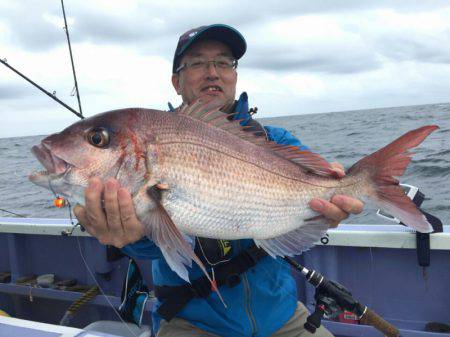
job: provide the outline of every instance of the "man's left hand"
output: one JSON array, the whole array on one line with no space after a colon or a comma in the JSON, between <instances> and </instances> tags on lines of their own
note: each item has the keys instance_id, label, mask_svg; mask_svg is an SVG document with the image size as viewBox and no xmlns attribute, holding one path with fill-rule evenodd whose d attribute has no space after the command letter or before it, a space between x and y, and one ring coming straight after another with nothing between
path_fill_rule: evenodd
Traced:
<instances>
[{"instance_id":1,"label":"man's left hand","mask_svg":"<svg viewBox=\"0 0 450 337\"><path fill-rule=\"evenodd\" d=\"M333 228L337 227L340 222L345 219L349 217L350 214L358 214L362 212L364 204L361 200L344 195L334 195L330 201L322 199L316 198L311 200L309 204L312 209L317 212L323 215L330 220L330 227ZM335 162L330 164L340 177L345 177L345 172L342 166L338 163Z\"/></svg>"}]
</instances>

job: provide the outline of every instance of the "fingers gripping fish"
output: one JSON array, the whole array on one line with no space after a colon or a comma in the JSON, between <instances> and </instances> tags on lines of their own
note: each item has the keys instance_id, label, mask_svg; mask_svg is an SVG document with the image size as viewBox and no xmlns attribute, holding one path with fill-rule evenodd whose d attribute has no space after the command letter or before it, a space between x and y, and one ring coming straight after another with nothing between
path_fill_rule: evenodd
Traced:
<instances>
[{"instance_id":1,"label":"fingers gripping fish","mask_svg":"<svg viewBox=\"0 0 450 337\"><path fill-rule=\"evenodd\" d=\"M328 228L327 220L310 209L308 205L312 198L330 199L336 193L369 200L418 231L429 232L433 230L423 215L403 192L396 177L402 176L411 159L410 149L421 143L438 126L426 126L409 132L383 148L359 161L350 168L344 178L338 178L328 162L316 153L290 146L278 145L251 131L245 131L238 121L229 121L229 115L221 112L219 103L198 100L191 105L180 108L177 113L138 108L109 111L75 123L59 133L49 136L31 150L47 171L30 174L30 180L36 184L53 190L80 203L84 204L84 190L90 177L97 176L103 179L114 177L131 192L137 215L146 229L146 235L158 245L170 267L184 280L189 281L187 268L194 261L209 278L205 268L186 238L195 236L233 240L251 238L273 257L298 255L316 243Z\"/></svg>"}]
</instances>

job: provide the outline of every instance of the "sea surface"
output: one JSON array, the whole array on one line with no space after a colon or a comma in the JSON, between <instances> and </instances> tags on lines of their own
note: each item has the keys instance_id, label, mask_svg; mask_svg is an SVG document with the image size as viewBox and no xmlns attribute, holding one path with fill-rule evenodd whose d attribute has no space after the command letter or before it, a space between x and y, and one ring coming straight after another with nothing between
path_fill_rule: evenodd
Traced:
<instances>
[{"instance_id":1,"label":"sea surface","mask_svg":"<svg viewBox=\"0 0 450 337\"><path fill-rule=\"evenodd\" d=\"M424 105L329 113L259 119L263 124L283 127L290 131L314 151L321 154L329 161L336 161L348 167L364 156L375 151L409 130L430 124L437 124L441 128L429 136L414 152L414 157L401 182L417 186L427 196L421 208L440 218L446 224L450 224L450 103ZM5 211L13 212L28 217L68 218L69 214L67 209L59 209L53 206L53 197L50 192L29 182L27 176L31 171L43 169L30 152L30 148L45 136L31 136L14 138L0 138L0 216L15 216ZM373 206L368 205L363 213L349 218L346 223L386 223L386 221L376 215Z\"/></svg>"}]
</instances>

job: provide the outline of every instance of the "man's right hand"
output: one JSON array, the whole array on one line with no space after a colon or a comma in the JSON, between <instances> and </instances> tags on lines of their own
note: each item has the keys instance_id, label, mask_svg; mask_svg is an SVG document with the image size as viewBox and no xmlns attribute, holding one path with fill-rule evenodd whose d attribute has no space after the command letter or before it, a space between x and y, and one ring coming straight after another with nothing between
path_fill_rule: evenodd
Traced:
<instances>
[{"instance_id":1,"label":"man's right hand","mask_svg":"<svg viewBox=\"0 0 450 337\"><path fill-rule=\"evenodd\" d=\"M79 222L85 228L87 232L98 239L102 244L115 246L121 248L126 245L137 241L144 236L144 227L137 217L132 200L131 196L127 189L120 187L119 183L116 179L110 178L104 183L98 178L94 177L89 180L89 184L85 191L85 208L79 205L75 206L73 211ZM102 196L104 201L102 203Z\"/></svg>"}]
</instances>

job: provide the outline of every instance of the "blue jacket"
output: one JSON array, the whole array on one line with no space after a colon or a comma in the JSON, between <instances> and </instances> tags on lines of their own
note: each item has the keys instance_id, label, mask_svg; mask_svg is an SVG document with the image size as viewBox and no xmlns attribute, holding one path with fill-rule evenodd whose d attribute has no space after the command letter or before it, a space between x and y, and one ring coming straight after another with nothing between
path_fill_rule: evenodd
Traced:
<instances>
[{"instance_id":1,"label":"blue jacket","mask_svg":"<svg viewBox=\"0 0 450 337\"><path fill-rule=\"evenodd\" d=\"M193 298L176 316L187 320L194 325L202 329L221 336L269 336L279 329L291 318L297 305L297 299L296 284L292 276L289 265L280 258L276 259L266 256L257 265L241 275L241 282L234 287L223 286L219 288L227 307L226 309L215 293L211 293L207 299ZM139 259L152 259L152 273L154 285L179 285L186 283L174 273L165 261L158 247L147 238L122 248L126 254ZM269 139L281 144L298 146L303 149L307 148L291 134L282 128L264 126ZM244 124L251 118L248 112L248 102L246 93L242 93L235 109L241 113L236 118L245 118ZM244 249L249 246L252 240L247 239L232 241L233 256L237 255ZM159 302L153 308L152 319L154 332L158 331L161 318L156 312ZM189 276L192 281L204 275L195 263L189 271Z\"/></svg>"}]
</instances>

